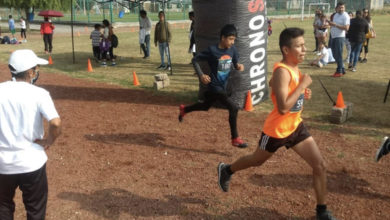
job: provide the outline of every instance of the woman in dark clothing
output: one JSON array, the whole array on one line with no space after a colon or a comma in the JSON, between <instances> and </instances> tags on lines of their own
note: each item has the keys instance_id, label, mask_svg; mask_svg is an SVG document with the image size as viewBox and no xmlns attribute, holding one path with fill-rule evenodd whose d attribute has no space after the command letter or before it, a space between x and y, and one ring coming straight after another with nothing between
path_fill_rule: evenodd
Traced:
<instances>
[{"instance_id":1,"label":"woman in dark clothing","mask_svg":"<svg viewBox=\"0 0 390 220\"><path fill-rule=\"evenodd\" d=\"M369 29L368 24L362 17L362 13L360 10L356 11L356 17L351 20L349 29L347 35L348 40L350 41L351 47L351 53L349 62L349 66L348 68L354 72L356 71L356 64L358 60L358 57L362 47L363 42L365 41L365 36Z\"/></svg>"},{"instance_id":2,"label":"woman in dark clothing","mask_svg":"<svg viewBox=\"0 0 390 220\"><path fill-rule=\"evenodd\" d=\"M367 9L363 9L363 13L362 17L365 19L369 26L369 30L373 32L374 32L372 18L371 20L370 11ZM362 63L366 63L367 61L368 50L369 42L369 38L366 38L366 39L363 46L364 46L364 57L361 61ZM361 49L360 54L362 51ZM360 59L360 56L359 57Z\"/></svg>"}]
</instances>

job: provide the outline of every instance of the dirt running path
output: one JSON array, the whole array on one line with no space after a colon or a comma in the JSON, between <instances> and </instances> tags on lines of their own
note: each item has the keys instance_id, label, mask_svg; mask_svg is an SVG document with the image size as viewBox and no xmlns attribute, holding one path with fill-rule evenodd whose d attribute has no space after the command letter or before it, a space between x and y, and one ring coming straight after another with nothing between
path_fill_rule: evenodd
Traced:
<instances>
[{"instance_id":1,"label":"dirt running path","mask_svg":"<svg viewBox=\"0 0 390 220\"><path fill-rule=\"evenodd\" d=\"M219 109L213 109L208 112L193 113L186 116L182 124L177 121L178 103L169 98L154 95L146 91L127 89L116 86L70 78L64 75L42 73L37 85L50 91L63 122L63 134L48 152L49 198L47 212L47 219L59 220L66 219L94 220L99 219L314 219L315 201L311 184L311 169L292 151L280 150L260 168L251 168L235 175L232 180L230 193L222 193L216 184L217 178L216 167L219 161L230 162L239 157L255 150L265 115L258 113L239 112L239 130L244 139L249 140L250 149L235 149L229 143L227 111ZM347 139L348 127L327 132L308 127L319 145L328 165L329 174L328 179L329 196L328 205L338 219L387 219L390 215L390 157L385 158L378 164L371 161L378 143L363 139ZM17 204L16 219L24 219L25 215L21 201L21 193L17 193L16 198ZM9 73L5 65L0 65L0 81L9 80Z\"/></svg>"}]
</instances>

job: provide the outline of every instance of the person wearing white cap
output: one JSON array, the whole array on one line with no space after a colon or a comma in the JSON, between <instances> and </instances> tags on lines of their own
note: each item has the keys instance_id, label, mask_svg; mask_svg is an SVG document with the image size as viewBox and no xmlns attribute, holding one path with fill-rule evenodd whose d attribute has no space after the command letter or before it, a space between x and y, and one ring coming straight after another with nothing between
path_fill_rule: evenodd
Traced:
<instances>
[{"instance_id":1,"label":"person wearing white cap","mask_svg":"<svg viewBox=\"0 0 390 220\"><path fill-rule=\"evenodd\" d=\"M38 78L39 72L39 65L47 65L48 61L37 57L33 51L29 50L17 50L11 54L9 61L9 66L13 80L0 83L0 185L0 220L9 220L13 219L15 208L15 204L13 200L17 186L22 192L23 201L27 214L27 219L32 220L45 219L48 190L46 171L46 165L47 157L45 150L49 149L61 132L61 121L49 92L42 88L33 85ZM48 120L48 135L44 135L43 119Z\"/></svg>"}]
</instances>

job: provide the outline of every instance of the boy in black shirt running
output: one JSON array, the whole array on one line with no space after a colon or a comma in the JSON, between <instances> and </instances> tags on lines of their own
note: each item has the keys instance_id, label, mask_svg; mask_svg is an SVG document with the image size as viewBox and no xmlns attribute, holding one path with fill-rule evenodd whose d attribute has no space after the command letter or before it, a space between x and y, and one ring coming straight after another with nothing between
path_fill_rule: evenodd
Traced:
<instances>
[{"instance_id":1,"label":"boy in black shirt running","mask_svg":"<svg viewBox=\"0 0 390 220\"><path fill-rule=\"evenodd\" d=\"M237 35L237 31L234 25L230 24L226 24L221 30L219 43L214 45L209 46L207 50L200 53L193 58L192 62L197 73L202 83L208 85L207 91L205 93L204 98L205 98L204 102L198 102L189 106L180 105L179 121L181 122L185 114L194 111L207 111L215 101L219 101L229 109L229 121L232 141L232 145L240 148L244 148L248 146L239 136L237 130L237 120L238 108L228 95L226 89L227 83L231 70L234 68L239 71L244 71L244 66L238 63L238 53L234 45L235 40ZM201 69L198 63L200 61L207 61L210 68L210 74L204 74Z\"/></svg>"}]
</instances>

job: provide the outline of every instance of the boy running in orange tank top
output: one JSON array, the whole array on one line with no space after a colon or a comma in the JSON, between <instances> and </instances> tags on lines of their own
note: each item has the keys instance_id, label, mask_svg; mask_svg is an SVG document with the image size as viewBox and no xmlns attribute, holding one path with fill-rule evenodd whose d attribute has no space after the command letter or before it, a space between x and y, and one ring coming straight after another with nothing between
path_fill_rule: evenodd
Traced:
<instances>
[{"instance_id":1,"label":"boy running in orange tank top","mask_svg":"<svg viewBox=\"0 0 390 220\"><path fill-rule=\"evenodd\" d=\"M311 99L311 91L308 87L312 82L311 77L299 71L298 64L303 62L306 50L304 38L304 31L299 28L287 28L280 33L279 44L283 57L282 61L275 64L272 77L269 84L272 89L271 97L274 108L267 118L264 125L262 135L259 141L259 146L254 153L240 158L231 164L220 163L218 166L218 184L224 192L228 192L231 176L235 172L255 166L260 166L271 157L279 148L284 146L293 150L312 167L313 177L313 184L317 201L316 216L316 220L336 220L327 209L325 202L326 194L326 171L325 162L313 137L310 135L302 121L301 115L304 99Z\"/></svg>"}]
</instances>

